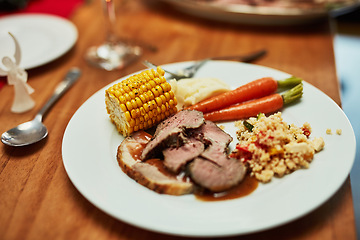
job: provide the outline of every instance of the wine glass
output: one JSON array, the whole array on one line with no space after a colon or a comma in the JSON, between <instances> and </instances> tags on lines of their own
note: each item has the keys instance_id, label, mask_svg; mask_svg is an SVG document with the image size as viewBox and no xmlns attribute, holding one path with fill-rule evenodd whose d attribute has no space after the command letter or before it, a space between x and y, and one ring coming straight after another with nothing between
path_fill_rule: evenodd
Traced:
<instances>
[{"instance_id":1,"label":"wine glass","mask_svg":"<svg viewBox=\"0 0 360 240\"><path fill-rule=\"evenodd\" d=\"M116 19L115 6L114 0L100 0L102 1L105 18L106 23L107 31L105 42L98 46L94 46L89 48L86 53L85 57L88 63L95 66L109 71L123 68L139 58L142 54L142 48L139 46L131 45L122 41L116 36L115 31L115 23Z\"/></svg>"}]
</instances>

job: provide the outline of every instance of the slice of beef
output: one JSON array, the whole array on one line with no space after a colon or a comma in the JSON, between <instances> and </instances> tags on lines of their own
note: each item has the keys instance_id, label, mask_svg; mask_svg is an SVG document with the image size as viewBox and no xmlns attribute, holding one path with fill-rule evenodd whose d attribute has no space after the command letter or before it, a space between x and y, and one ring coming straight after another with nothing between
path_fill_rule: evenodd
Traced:
<instances>
[{"instance_id":1,"label":"slice of beef","mask_svg":"<svg viewBox=\"0 0 360 240\"><path fill-rule=\"evenodd\" d=\"M171 171L177 173L190 161L191 161L196 157L200 155L204 150L204 146L203 142L198 140L194 138L190 138L185 144L179 147L167 148L163 151L164 161L164 165Z\"/></svg>"},{"instance_id":2,"label":"slice of beef","mask_svg":"<svg viewBox=\"0 0 360 240\"><path fill-rule=\"evenodd\" d=\"M246 168L239 160L228 157L227 152L229 143L232 141L232 137L221 129L214 123L210 121L206 121L204 125L197 131L201 131L203 135L203 139L207 144L206 149L201 153L200 157L197 158L190 164L189 169L190 175L194 182L205 188L215 192L218 192L226 190L238 184L244 177L246 173Z\"/></svg>"},{"instance_id":3,"label":"slice of beef","mask_svg":"<svg viewBox=\"0 0 360 240\"><path fill-rule=\"evenodd\" d=\"M126 138L122 142L118 148L117 157L118 162L124 173L125 173L137 182L146 187L159 193L174 195L180 195L192 193L194 190L194 184L187 180L174 174L167 173L157 166L140 160L140 154L145 145L146 145L152 136L142 131L140 131Z\"/></svg>"},{"instance_id":4,"label":"slice of beef","mask_svg":"<svg viewBox=\"0 0 360 240\"><path fill-rule=\"evenodd\" d=\"M230 135L217 126L218 125L211 121L205 121L205 123L202 127L202 131L205 139L211 142L214 142L219 143L225 147L227 147L233 139Z\"/></svg>"},{"instance_id":5,"label":"slice of beef","mask_svg":"<svg viewBox=\"0 0 360 240\"><path fill-rule=\"evenodd\" d=\"M199 185L211 191L215 192L219 192L227 190L241 182L245 176L246 172L246 167L238 160L233 158L229 158L223 154L219 154L216 162L211 160L200 157L195 158L195 160L189 164L189 169L190 175L193 181Z\"/></svg>"},{"instance_id":6,"label":"slice of beef","mask_svg":"<svg viewBox=\"0 0 360 240\"><path fill-rule=\"evenodd\" d=\"M157 157L162 152L161 149L165 147L174 146L180 146L186 141L186 137L184 134L184 129L192 129L199 128L204 122L203 113L198 111L190 110L183 110L170 117L159 124L151 141L147 144L142 153L141 158L143 161L152 157Z\"/></svg>"}]
</instances>

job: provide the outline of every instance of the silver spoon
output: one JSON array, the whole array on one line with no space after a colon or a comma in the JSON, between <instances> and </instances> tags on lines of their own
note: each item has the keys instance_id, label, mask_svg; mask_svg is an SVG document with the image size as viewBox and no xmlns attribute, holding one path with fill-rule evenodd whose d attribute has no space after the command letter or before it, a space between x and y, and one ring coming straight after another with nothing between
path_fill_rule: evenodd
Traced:
<instances>
[{"instance_id":1,"label":"silver spoon","mask_svg":"<svg viewBox=\"0 0 360 240\"><path fill-rule=\"evenodd\" d=\"M5 132L1 136L1 141L5 144L11 146L24 146L32 144L37 142L43 139L48 135L48 131L46 127L42 122L43 117L45 114L52 106L73 84L77 80L81 73L81 71L77 68L72 68L66 75L63 81L59 83L54 92L54 93L45 105L41 109L37 114L33 120L21 124Z\"/></svg>"}]
</instances>

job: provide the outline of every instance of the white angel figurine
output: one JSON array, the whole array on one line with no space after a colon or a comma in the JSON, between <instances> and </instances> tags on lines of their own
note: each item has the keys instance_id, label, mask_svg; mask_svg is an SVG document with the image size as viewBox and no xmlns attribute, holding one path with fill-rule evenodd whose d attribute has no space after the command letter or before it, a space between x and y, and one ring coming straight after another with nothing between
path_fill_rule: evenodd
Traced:
<instances>
[{"instance_id":1,"label":"white angel figurine","mask_svg":"<svg viewBox=\"0 0 360 240\"><path fill-rule=\"evenodd\" d=\"M10 111L17 113L21 113L29 110L35 106L35 101L29 96L35 91L30 85L26 83L28 78L27 72L23 69L18 66L21 60L21 52L19 44L15 37L9 32L10 36L13 38L15 45L15 54L14 52L15 63L11 58L7 56L3 57L2 62L6 69L5 70L0 68L0 76L7 76L7 81L9 85L14 85L14 100Z\"/></svg>"}]
</instances>

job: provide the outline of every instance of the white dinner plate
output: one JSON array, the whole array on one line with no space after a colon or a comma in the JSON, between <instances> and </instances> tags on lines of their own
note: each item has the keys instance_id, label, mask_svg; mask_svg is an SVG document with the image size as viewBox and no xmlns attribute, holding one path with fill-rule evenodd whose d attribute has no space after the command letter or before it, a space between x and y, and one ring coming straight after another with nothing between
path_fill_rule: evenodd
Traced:
<instances>
[{"instance_id":1,"label":"white dinner plate","mask_svg":"<svg viewBox=\"0 0 360 240\"><path fill-rule=\"evenodd\" d=\"M31 69L47 63L61 56L69 50L75 43L78 37L77 29L74 24L66 19L57 16L45 14L15 14L0 18L0 59L7 55L13 59L15 48L13 40L7 32L11 32L18 41L21 49L22 57L20 64L20 67L27 69Z\"/></svg>"},{"instance_id":2,"label":"white dinner plate","mask_svg":"<svg viewBox=\"0 0 360 240\"><path fill-rule=\"evenodd\" d=\"M360 5L360 0L355 0L349 1L345 4L332 9L322 8L313 8L305 9L258 6L253 6L242 4L231 3L231 1L219 3L208 1L184 0L159 0L168 3L176 7L180 11L197 17L228 22L261 25L288 25L307 24L325 18L330 14L334 15L334 16L346 13L354 9Z\"/></svg>"},{"instance_id":3,"label":"white dinner plate","mask_svg":"<svg viewBox=\"0 0 360 240\"><path fill-rule=\"evenodd\" d=\"M349 174L355 158L355 138L353 130L346 116L335 102L319 90L304 81L304 94L301 101L282 110L284 121L300 126L309 121L313 131L311 137L323 137L326 147L315 155L309 169L299 170L282 178L276 178L266 184L260 184L254 192L247 196L232 200L209 202L197 200L193 195L175 196L158 194L137 183L122 172L117 162L116 155L117 148L123 139L109 119L104 102L104 92L110 85L104 87L87 100L76 112L69 122L63 137L62 150L64 165L69 177L77 189L93 204L115 218L138 227L157 232L185 236L225 236L246 234L276 227L303 216L321 205L337 191ZM261 77L270 76L276 79L281 79L291 76L286 73L262 66L228 61L209 61L199 71L196 77L216 77L223 80L233 88ZM232 150L236 143L234 122L220 123L225 126L224 130L232 135L234 139L230 146ZM172 70L181 69L191 63L187 62L164 65L165 69ZM337 128L343 130L341 135L334 134ZM327 129L332 129L333 135L326 134Z\"/></svg>"}]
</instances>

